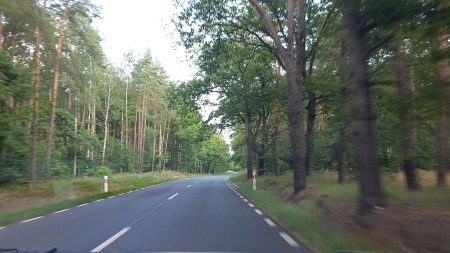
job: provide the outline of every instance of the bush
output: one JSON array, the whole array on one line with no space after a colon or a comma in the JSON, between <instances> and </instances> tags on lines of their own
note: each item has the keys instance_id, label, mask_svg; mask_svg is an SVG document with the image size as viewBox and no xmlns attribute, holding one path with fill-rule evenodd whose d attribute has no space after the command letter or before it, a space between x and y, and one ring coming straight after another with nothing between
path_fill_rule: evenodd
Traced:
<instances>
[{"instance_id":1,"label":"bush","mask_svg":"<svg viewBox=\"0 0 450 253\"><path fill-rule=\"evenodd\" d=\"M113 173L111 169L105 166L97 166L99 167L89 169L86 171L86 175L89 176L99 177L108 176L112 175Z\"/></svg>"},{"instance_id":2,"label":"bush","mask_svg":"<svg viewBox=\"0 0 450 253\"><path fill-rule=\"evenodd\" d=\"M0 171L0 185L2 185L13 182L18 181L22 176L17 170L17 169L6 167L8 168L2 168Z\"/></svg>"}]
</instances>

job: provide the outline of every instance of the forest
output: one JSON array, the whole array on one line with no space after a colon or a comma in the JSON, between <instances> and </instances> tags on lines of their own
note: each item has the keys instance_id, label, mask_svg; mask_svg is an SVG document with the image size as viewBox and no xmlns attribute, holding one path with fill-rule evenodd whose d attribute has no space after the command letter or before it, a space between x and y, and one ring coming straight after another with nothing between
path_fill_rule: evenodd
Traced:
<instances>
[{"instance_id":1,"label":"forest","mask_svg":"<svg viewBox=\"0 0 450 253\"><path fill-rule=\"evenodd\" d=\"M196 60L200 71L195 79L181 86L192 100L199 99L206 94L217 94L219 101L212 116L220 120L219 127L231 127L234 131L232 146L234 163L246 169L248 179L254 169L261 175L279 175L293 170L292 191L295 195L306 189L310 174L336 171L338 184L357 181L359 190L358 214L366 214L385 205L382 177L399 172L404 174L404 187L411 192L421 191L420 171L435 171L435 185L444 187L449 164L450 69L449 64L449 1L332 0L244 1L235 0L219 1L198 0L186 1L179 0L178 4L180 12L175 21L184 46Z\"/></svg>"},{"instance_id":2,"label":"forest","mask_svg":"<svg viewBox=\"0 0 450 253\"><path fill-rule=\"evenodd\" d=\"M34 1L0 0L0 172L0 185L15 182L38 181L75 176L92 176L116 173L158 171L170 170L194 173L211 173L225 171L229 166L228 146L212 126L203 121L197 104L181 96L182 90L174 83L170 81L165 71L149 51L142 56L136 56L131 52L123 52L126 64L115 66L108 61L100 44L101 38L92 25L93 20L100 17L100 9L89 0L65 1L54 0Z\"/></svg>"},{"instance_id":3,"label":"forest","mask_svg":"<svg viewBox=\"0 0 450 253\"><path fill-rule=\"evenodd\" d=\"M1 63L0 104L0 183L43 180L60 177L171 170L198 173L213 173L235 168L246 169L247 179L255 168L259 175L293 173L292 192L296 194L306 189L308 175L336 170L339 183L359 182L359 212L363 214L384 205L381 178L384 174L404 172L405 186L409 191L421 191L419 170L436 171L436 185L444 187L449 164L449 94L450 90L449 43L450 1L327 0L315 1L248 1L230 0L217 2L208 0L174 1L179 11L173 18L183 45L195 61L199 71L194 79L184 83L173 83L149 50L142 58L124 51L125 65L115 66L108 62L101 47L99 34L92 26L93 19L99 18L99 8L89 0L57 1L23 1L5 0L0 2L0 59ZM233 129L232 147L233 153L230 161L227 144L217 132L221 129ZM208 118L203 120L200 110L205 104L216 108ZM218 101L208 101L208 97L215 94Z\"/></svg>"}]
</instances>

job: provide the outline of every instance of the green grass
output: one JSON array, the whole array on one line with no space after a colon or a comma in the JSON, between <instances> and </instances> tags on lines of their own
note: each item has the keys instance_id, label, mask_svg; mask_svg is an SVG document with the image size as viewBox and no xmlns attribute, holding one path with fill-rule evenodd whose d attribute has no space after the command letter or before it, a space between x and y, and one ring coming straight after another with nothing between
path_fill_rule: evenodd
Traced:
<instances>
[{"instance_id":1,"label":"green grass","mask_svg":"<svg viewBox=\"0 0 450 253\"><path fill-rule=\"evenodd\" d=\"M46 197L45 203L38 206L25 208L15 211L0 214L0 226L4 226L19 221L32 218L56 211L115 195L125 192L161 183L186 177L186 174L169 172L161 173L126 174L114 175L110 178L110 191L106 193L102 192L102 185L103 179L89 177L83 178L55 180L35 183L33 186L27 183L8 185L0 188L2 194L8 193L18 199L23 198L29 199Z\"/></svg>"},{"instance_id":2,"label":"green grass","mask_svg":"<svg viewBox=\"0 0 450 253\"><path fill-rule=\"evenodd\" d=\"M368 241L353 237L337 229L330 226L324 222L328 208L338 208L340 203L344 204L347 200L356 198L356 184L338 185L334 179L320 176L314 176L308 179L308 185L311 189L307 192L307 196L296 203L287 200L291 191L292 174L288 173L279 177L269 176L258 178L257 191L252 191L251 181L247 181L242 174L232 179L235 183L239 185L239 191L273 218L282 224L298 238L314 250L320 252L333 252L344 249L359 250L373 252L390 252L389 250ZM334 205L326 208L317 206L321 199L333 200Z\"/></svg>"}]
</instances>

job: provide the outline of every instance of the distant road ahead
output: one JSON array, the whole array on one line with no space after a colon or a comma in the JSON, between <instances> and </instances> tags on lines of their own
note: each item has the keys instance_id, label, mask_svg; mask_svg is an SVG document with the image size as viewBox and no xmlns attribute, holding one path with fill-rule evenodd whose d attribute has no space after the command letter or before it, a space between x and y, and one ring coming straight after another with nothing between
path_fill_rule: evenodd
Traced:
<instances>
[{"instance_id":1,"label":"distant road ahead","mask_svg":"<svg viewBox=\"0 0 450 253\"><path fill-rule=\"evenodd\" d=\"M228 186L225 181L226 176L212 176L179 180L147 188L46 215L39 218L10 225L0 229L0 248L12 248L28 246L58 248L58 252L269 252L273 253L290 252L312 252L295 240L259 210Z\"/></svg>"}]
</instances>

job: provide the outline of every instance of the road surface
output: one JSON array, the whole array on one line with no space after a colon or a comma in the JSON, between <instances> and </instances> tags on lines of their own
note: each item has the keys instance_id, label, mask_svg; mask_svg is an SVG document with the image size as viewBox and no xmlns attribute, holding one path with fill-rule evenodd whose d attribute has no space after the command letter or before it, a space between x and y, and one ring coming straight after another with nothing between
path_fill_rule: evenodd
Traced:
<instances>
[{"instance_id":1,"label":"road surface","mask_svg":"<svg viewBox=\"0 0 450 253\"><path fill-rule=\"evenodd\" d=\"M211 176L178 180L104 199L6 226L0 229L0 248L35 247L56 247L59 252L269 252L273 253L290 252L312 252L299 242L295 241L290 235L231 187L226 180L226 176Z\"/></svg>"}]
</instances>

